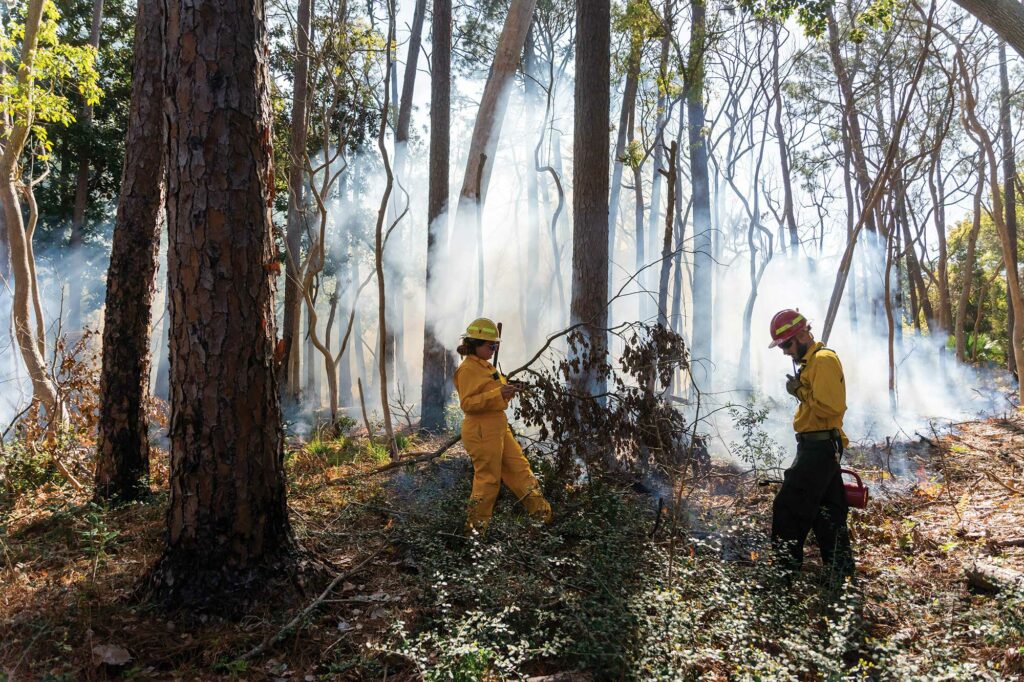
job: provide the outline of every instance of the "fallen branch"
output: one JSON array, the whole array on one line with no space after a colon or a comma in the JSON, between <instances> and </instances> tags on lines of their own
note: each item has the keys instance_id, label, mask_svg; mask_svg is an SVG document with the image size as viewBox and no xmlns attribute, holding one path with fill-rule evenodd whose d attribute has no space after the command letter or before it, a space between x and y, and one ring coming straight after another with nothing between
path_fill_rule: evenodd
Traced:
<instances>
[{"instance_id":1,"label":"fallen branch","mask_svg":"<svg viewBox=\"0 0 1024 682\"><path fill-rule=\"evenodd\" d=\"M970 586L987 591L997 591L1009 587L1015 587L1024 589L1024 573L1011 569L980 561L976 561L964 567L965 575Z\"/></svg>"},{"instance_id":2,"label":"fallen branch","mask_svg":"<svg viewBox=\"0 0 1024 682\"><path fill-rule=\"evenodd\" d=\"M1018 495L1024 496L1024 492L1013 487L1001 480L996 474L989 470L987 470L983 473L991 480L1011 492Z\"/></svg>"},{"instance_id":3,"label":"fallen branch","mask_svg":"<svg viewBox=\"0 0 1024 682\"><path fill-rule=\"evenodd\" d=\"M330 593L341 581L350 577L366 566L370 561L378 556L385 547L381 547L347 572L337 575L318 597L276 633L259 645L240 657L235 661L245 661L262 653L288 635L298 624L312 613L326 598Z\"/></svg>"},{"instance_id":4,"label":"fallen branch","mask_svg":"<svg viewBox=\"0 0 1024 682\"><path fill-rule=\"evenodd\" d=\"M461 431L448 439L436 451L421 453L409 453L410 456L367 472L362 472L330 481L330 485L345 485L354 480L371 477L398 468L412 466L438 458L453 446L461 440Z\"/></svg>"}]
</instances>

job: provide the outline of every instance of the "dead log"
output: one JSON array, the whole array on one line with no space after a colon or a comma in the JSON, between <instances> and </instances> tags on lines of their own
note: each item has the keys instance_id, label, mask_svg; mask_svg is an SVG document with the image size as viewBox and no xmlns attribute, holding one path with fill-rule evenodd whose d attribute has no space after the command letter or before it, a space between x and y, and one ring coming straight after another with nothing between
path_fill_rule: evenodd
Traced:
<instances>
[{"instance_id":1,"label":"dead log","mask_svg":"<svg viewBox=\"0 0 1024 682\"><path fill-rule=\"evenodd\" d=\"M969 585L982 590L996 592L1009 587L1011 588L1024 589L1024 573L987 562L977 560L965 566L964 570Z\"/></svg>"},{"instance_id":2,"label":"dead log","mask_svg":"<svg viewBox=\"0 0 1024 682\"><path fill-rule=\"evenodd\" d=\"M370 471L357 473L347 477L330 481L330 485L346 485L354 480L371 477L398 468L412 466L438 458L453 446L461 440L461 431L448 439L436 451L421 453L411 453L406 457Z\"/></svg>"}]
</instances>

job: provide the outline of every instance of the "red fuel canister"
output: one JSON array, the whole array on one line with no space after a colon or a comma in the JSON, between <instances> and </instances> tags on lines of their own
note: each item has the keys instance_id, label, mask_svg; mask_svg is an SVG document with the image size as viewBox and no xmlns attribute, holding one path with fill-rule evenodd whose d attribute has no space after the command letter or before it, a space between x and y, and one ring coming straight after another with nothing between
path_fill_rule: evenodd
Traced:
<instances>
[{"instance_id":1,"label":"red fuel canister","mask_svg":"<svg viewBox=\"0 0 1024 682\"><path fill-rule=\"evenodd\" d=\"M848 469L841 469L841 474L848 474L854 477L856 483L850 483L844 482L845 499L849 507L858 508L866 508L869 497L869 490L862 482L860 477L855 471Z\"/></svg>"}]
</instances>

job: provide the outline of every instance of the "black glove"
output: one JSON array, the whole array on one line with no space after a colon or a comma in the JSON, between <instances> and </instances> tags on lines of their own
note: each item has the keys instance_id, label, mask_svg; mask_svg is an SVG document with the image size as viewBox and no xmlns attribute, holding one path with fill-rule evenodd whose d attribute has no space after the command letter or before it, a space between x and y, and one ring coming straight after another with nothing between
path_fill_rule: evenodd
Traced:
<instances>
[{"instance_id":1,"label":"black glove","mask_svg":"<svg viewBox=\"0 0 1024 682\"><path fill-rule=\"evenodd\" d=\"M795 397L799 398L798 389L802 386L799 376L787 375L786 389L788 393Z\"/></svg>"}]
</instances>

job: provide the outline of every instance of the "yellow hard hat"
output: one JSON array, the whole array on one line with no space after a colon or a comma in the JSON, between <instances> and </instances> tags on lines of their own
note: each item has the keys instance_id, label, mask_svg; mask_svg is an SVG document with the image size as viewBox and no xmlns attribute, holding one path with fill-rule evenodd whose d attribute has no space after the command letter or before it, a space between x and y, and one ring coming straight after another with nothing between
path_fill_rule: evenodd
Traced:
<instances>
[{"instance_id":1,"label":"yellow hard hat","mask_svg":"<svg viewBox=\"0 0 1024 682\"><path fill-rule=\"evenodd\" d=\"M494 342L500 342L497 326L492 320L485 318L478 318L469 324L466 330L465 337L469 338Z\"/></svg>"}]
</instances>

